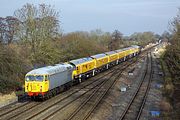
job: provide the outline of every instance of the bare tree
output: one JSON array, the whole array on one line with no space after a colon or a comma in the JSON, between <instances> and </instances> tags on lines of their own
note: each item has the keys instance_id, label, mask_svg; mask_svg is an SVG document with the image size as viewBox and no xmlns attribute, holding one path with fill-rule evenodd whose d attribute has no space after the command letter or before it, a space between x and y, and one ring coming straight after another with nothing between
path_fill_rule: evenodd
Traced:
<instances>
[{"instance_id":1,"label":"bare tree","mask_svg":"<svg viewBox=\"0 0 180 120\"><path fill-rule=\"evenodd\" d=\"M22 7L22 8L15 11L14 16L18 18L21 22L21 23L19 26L19 30L17 36L22 42L29 43L31 47L32 52L35 54L37 50L43 43L44 42L48 40L53 40L58 34L59 27L59 23L58 16L59 18L59 13L54 10L50 5L40 4L38 7L33 5L34 4L27 4Z\"/></svg>"},{"instance_id":2,"label":"bare tree","mask_svg":"<svg viewBox=\"0 0 180 120\"><path fill-rule=\"evenodd\" d=\"M173 33L171 34L176 34L177 33L179 28L180 28L180 8L178 8L178 12L176 17L174 17L174 20L169 23L169 30Z\"/></svg>"},{"instance_id":3,"label":"bare tree","mask_svg":"<svg viewBox=\"0 0 180 120\"><path fill-rule=\"evenodd\" d=\"M124 44L123 43L123 42L122 38L123 34L117 30L115 30L112 35L109 45L108 49L109 47L109 50L114 50L119 49L120 45Z\"/></svg>"},{"instance_id":4,"label":"bare tree","mask_svg":"<svg viewBox=\"0 0 180 120\"><path fill-rule=\"evenodd\" d=\"M7 44L9 44L13 42L15 34L16 34L17 30L19 24L18 19L15 18L11 16L7 16L6 18L2 18L1 16L0 21L0 43Z\"/></svg>"},{"instance_id":5,"label":"bare tree","mask_svg":"<svg viewBox=\"0 0 180 120\"><path fill-rule=\"evenodd\" d=\"M5 18L0 17L0 44L2 44L5 38L5 26L6 28L5 23Z\"/></svg>"},{"instance_id":6,"label":"bare tree","mask_svg":"<svg viewBox=\"0 0 180 120\"><path fill-rule=\"evenodd\" d=\"M11 16L7 16L6 19L7 27L6 31L7 30L6 34L7 38L8 39L6 39L8 44L12 43L12 41L16 38L14 38L17 31L17 29L19 25L19 20L16 18Z\"/></svg>"}]
</instances>

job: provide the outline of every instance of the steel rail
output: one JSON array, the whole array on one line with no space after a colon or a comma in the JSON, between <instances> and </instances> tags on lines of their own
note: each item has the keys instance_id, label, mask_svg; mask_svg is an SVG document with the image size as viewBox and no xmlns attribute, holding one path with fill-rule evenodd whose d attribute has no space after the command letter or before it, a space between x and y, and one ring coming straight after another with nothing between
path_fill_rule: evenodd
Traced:
<instances>
[{"instance_id":1,"label":"steel rail","mask_svg":"<svg viewBox=\"0 0 180 120\"><path fill-rule=\"evenodd\" d=\"M91 92L91 90L95 89L95 91L97 90L94 88L98 87L97 88L102 85L106 83L108 79L109 80L112 76L115 76L113 75L117 73L117 69L116 69L112 71L115 72L107 79L103 80L98 84L91 88L87 91L81 95L76 98L65 104L61 107L54 111L52 111L54 112L50 114L43 119L44 120L45 120L56 114L56 113L65 107L69 105L73 102L86 94L86 93ZM94 92L93 91L93 93L94 93Z\"/></svg>"},{"instance_id":2,"label":"steel rail","mask_svg":"<svg viewBox=\"0 0 180 120\"><path fill-rule=\"evenodd\" d=\"M139 120L141 116L143 110L147 99L150 88L152 77L152 56L150 52L150 60L151 58L150 62L151 60L151 64L150 77L148 83L147 89L146 89L144 97L143 96L143 101L140 107L138 114L136 118L136 120Z\"/></svg>"},{"instance_id":3,"label":"steel rail","mask_svg":"<svg viewBox=\"0 0 180 120\"><path fill-rule=\"evenodd\" d=\"M129 102L127 106L121 115L119 119L119 120L123 120L125 117L128 111L135 99L140 90L141 87L147 75L148 69L150 69L148 63L149 65L149 58L147 54L146 68L146 69L140 82L138 85L138 87L135 92L133 96Z\"/></svg>"}]
</instances>

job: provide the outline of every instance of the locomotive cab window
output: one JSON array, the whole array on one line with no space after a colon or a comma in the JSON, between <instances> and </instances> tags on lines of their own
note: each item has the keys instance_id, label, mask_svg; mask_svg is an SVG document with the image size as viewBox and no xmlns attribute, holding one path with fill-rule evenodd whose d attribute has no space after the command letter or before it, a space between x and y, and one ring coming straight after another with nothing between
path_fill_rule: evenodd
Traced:
<instances>
[{"instance_id":1,"label":"locomotive cab window","mask_svg":"<svg viewBox=\"0 0 180 120\"><path fill-rule=\"evenodd\" d=\"M32 75L28 75L27 77L26 75L26 81L43 81L44 80L44 76L42 75L35 75L37 76Z\"/></svg>"},{"instance_id":2,"label":"locomotive cab window","mask_svg":"<svg viewBox=\"0 0 180 120\"><path fill-rule=\"evenodd\" d=\"M44 76L40 75L37 75L36 77L36 81L43 81L44 80Z\"/></svg>"}]
</instances>

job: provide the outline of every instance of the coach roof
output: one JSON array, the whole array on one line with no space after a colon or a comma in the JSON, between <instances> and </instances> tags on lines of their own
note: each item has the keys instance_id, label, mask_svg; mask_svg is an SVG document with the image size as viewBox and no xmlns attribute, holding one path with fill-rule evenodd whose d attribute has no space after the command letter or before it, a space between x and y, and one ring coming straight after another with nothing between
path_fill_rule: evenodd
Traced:
<instances>
[{"instance_id":1,"label":"coach roof","mask_svg":"<svg viewBox=\"0 0 180 120\"><path fill-rule=\"evenodd\" d=\"M90 57L85 57L87 58L82 58L74 60L69 61L69 62L75 64L73 65L77 65L85 62L91 61L93 59Z\"/></svg>"}]
</instances>

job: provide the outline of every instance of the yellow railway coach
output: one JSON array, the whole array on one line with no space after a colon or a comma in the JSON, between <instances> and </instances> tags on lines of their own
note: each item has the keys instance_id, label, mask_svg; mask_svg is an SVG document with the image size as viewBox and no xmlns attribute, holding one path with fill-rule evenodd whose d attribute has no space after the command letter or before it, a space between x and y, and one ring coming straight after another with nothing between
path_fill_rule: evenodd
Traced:
<instances>
[{"instance_id":1,"label":"yellow railway coach","mask_svg":"<svg viewBox=\"0 0 180 120\"><path fill-rule=\"evenodd\" d=\"M100 71L105 68L106 68L107 64L108 64L109 60L108 56L106 54L102 53L103 54L99 54L91 56L91 59L92 57L95 61L95 67L96 71L98 68Z\"/></svg>"},{"instance_id":2,"label":"yellow railway coach","mask_svg":"<svg viewBox=\"0 0 180 120\"><path fill-rule=\"evenodd\" d=\"M118 64L119 58L119 57L118 53L114 51L112 51L104 53L108 56L108 61L110 66L116 64Z\"/></svg>"},{"instance_id":3,"label":"yellow railway coach","mask_svg":"<svg viewBox=\"0 0 180 120\"><path fill-rule=\"evenodd\" d=\"M69 61L69 63L75 66L76 68L73 72L73 77L76 78L74 79L87 77L92 74L93 76L94 72L95 71L93 71L95 67L95 61L94 59L90 57L85 57L87 58L82 58L74 60Z\"/></svg>"},{"instance_id":4,"label":"yellow railway coach","mask_svg":"<svg viewBox=\"0 0 180 120\"><path fill-rule=\"evenodd\" d=\"M118 53L119 58L119 62L124 61L125 61L126 53L127 52L121 49L115 51Z\"/></svg>"},{"instance_id":5,"label":"yellow railway coach","mask_svg":"<svg viewBox=\"0 0 180 120\"><path fill-rule=\"evenodd\" d=\"M121 50L123 50L125 54L125 59L124 57L125 60L131 57L132 51L131 49L133 48L129 47L128 48L124 48Z\"/></svg>"},{"instance_id":6,"label":"yellow railway coach","mask_svg":"<svg viewBox=\"0 0 180 120\"><path fill-rule=\"evenodd\" d=\"M129 47L127 48L125 48L121 50L125 51L126 57L130 57L129 56L131 53L131 48Z\"/></svg>"},{"instance_id":7,"label":"yellow railway coach","mask_svg":"<svg viewBox=\"0 0 180 120\"><path fill-rule=\"evenodd\" d=\"M135 50L135 48L134 47L130 47L130 54L134 56Z\"/></svg>"},{"instance_id":8,"label":"yellow railway coach","mask_svg":"<svg viewBox=\"0 0 180 120\"><path fill-rule=\"evenodd\" d=\"M136 45L132 45L132 46L134 49L134 56L140 52L140 47Z\"/></svg>"}]
</instances>

